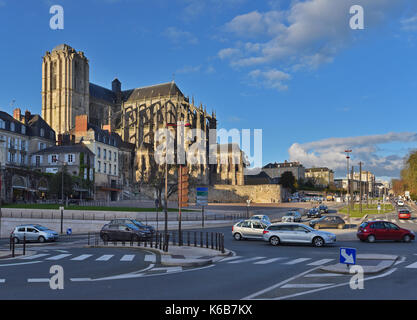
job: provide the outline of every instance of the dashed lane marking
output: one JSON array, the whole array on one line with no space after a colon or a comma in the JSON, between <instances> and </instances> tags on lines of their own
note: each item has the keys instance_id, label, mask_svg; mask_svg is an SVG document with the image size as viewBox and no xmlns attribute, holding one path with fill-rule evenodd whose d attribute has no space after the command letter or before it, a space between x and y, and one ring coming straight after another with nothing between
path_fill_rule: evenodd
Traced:
<instances>
[{"instance_id":1,"label":"dashed lane marking","mask_svg":"<svg viewBox=\"0 0 417 320\"><path fill-rule=\"evenodd\" d=\"M309 260L311 260L311 258L297 258L299 259L292 260L285 263L284 264L288 265L292 265L296 264Z\"/></svg>"},{"instance_id":2,"label":"dashed lane marking","mask_svg":"<svg viewBox=\"0 0 417 320\"><path fill-rule=\"evenodd\" d=\"M228 257L221 260L221 262L229 261L237 259L242 258L242 256L231 256L233 257Z\"/></svg>"},{"instance_id":3,"label":"dashed lane marking","mask_svg":"<svg viewBox=\"0 0 417 320\"><path fill-rule=\"evenodd\" d=\"M267 264L272 263L279 260L286 259L285 257L277 257L279 258L275 258L259 261L253 263L255 264Z\"/></svg>"},{"instance_id":4,"label":"dashed lane marking","mask_svg":"<svg viewBox=\"0 0 417 320\"><path fill-rule=\"evenodd\" d=\"M50 254L38 254L36 255L28 256L24 257L20 257L17 259L24 260L32 260L37 259L41 257L47 256Z\"/></svg>"},{"instance_id":5,"label":"dashed lane marking","mask_svg":"<svg viewBox=\"0 0 417 320\"><path fill-rule=\"evenodd\" d=\"M246 262L257 260L263 259L266 257L254 257L250 258L240 260L227 262L230 264L234 264Z\"/></svg>"},{"instance_id":6,"label":"dashed lane marking","mask_svg":"<svg viewBox=\"0 0 417 320\"><path fill-rule=\"evenodd\" d=\"M417 268L417 262L411 264L407 266L405 267L407 268Z\"/></svg>"},{"instance_id":7,"label":"dashed lane marking","mask_svg":"<svg viewBox=\"0 0 417 320\"><path fill-rule=\"evenodd\" d=\"M281 288L297 288L295 289L304 288L319 288L334 285L334 283L308 283L304 284L286 284L280 287Z\"/></svg>"},{"instance_id":8,"label":"dashed lane marking","mask_svg":"<svg viewBox=\"0 0 417 320\"><path fill-rule=\"evenodd\" d=\"M102 255L102 256L96 259L96 261L107 261L111 259L114 255Z\"/></svg>"},{"instance_id":9,"label":"dashed lane marking","mask_svg":"<svg viewBox=\"0 0 417 320\"><path fill-rule=\"evenodd\" d=\"M81 255L77 257L71 259L71 260L76 261L82 261L87 259L93 255L91 254L85 254Z\"/></svg>"},{"instance_id":10,"label":"dashed lane marking","mask_svg":"<svg viewBox=\"0 0 417 320\"><path fill-rule=\"evenodd\" d=\"M125 255L119 260L122 261L132 261L134 259L135 255Z\"/></svg>"},{"instance_id":11,"label":"dashed lane marking","mask_svg":"<svg viewBox=\"0 0 417 320\"><path fill-rule=\"evenodd\" d=\"M44 259L47 260L52 260L54 261L59 260L72 255L73 254L61 254L59 255L54 256Z\"/></svg>"}]
</instances>

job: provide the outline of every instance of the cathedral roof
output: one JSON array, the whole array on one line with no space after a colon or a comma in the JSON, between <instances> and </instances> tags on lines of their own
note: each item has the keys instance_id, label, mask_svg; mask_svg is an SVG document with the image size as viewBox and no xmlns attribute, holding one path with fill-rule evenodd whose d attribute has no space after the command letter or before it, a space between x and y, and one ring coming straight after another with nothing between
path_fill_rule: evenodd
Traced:
<instances>
[{"instance_id":1,"label":"cathedral roof","mask_svg":"<svg viewBox=\"0 0 417 320\"><path fill-rule=\"evenodd\" d=\"M184 95L175 83L175 82L166 83L160 84L139 88L128 90L122 92L124 101L135 100L140 100L146 98L154 98L160 96L170 96L168 95L174 96L178 95L183 97Z\"/></svg>"},{"instance_id":2,"label":"cathedral roof","mask_svg":"<svg viewBox=\"0 0 417 320\"><path fill-rule=\"evenodd\" d=\"M89 90L90 96L94 97L95 98L109 102L113 104L116 100L115 94L113 91L97 85L90 82L89 85Z\"/></svg>"}]
</instances>

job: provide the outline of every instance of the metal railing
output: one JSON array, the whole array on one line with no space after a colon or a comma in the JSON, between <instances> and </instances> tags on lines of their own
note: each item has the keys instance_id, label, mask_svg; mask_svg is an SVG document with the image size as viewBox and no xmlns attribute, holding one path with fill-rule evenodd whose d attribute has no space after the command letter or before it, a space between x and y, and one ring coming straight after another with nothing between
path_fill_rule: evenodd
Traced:
<instances>
[{"instance_id":1,"label":"metal railing","mask_svg":"<svg viewBox=\"0 0 417 320\"><path fill-rule=\"evenodd\" d=\"M155 232L152 236L140 239L135 239L120 241L114 241L112 240L106 241L101 238L100 233L88 233L87 238L87 244L94 247L103 246L123 246L151 248L159 249L168 252L170 246L180 246L197 247L215 250L225 253L224 242L224 234L216 232L188 231L176 232L178 231L169 231L166 235L165 232Z\"/></svg>"}]
</instances>

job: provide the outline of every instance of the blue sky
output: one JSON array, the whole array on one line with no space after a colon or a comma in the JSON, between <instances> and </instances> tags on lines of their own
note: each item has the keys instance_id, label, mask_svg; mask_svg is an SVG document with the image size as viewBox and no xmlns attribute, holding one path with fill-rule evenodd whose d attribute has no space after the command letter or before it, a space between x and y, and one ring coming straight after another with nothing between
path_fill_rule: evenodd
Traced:
<instances>
[{"instance_id":1,"label":"blue sky","mask_svg":"<svg viewBox=\"0 0 417 320\"><path fill-rule=\"evenodd\" d=\"M412 0L297 0L289 1L209 0L202 1L192 0L151 1L139 0L71 0L64 1L0 0L0 71L0 109L12 113L11 101L15 100L14 106L41 113L41 57L60 43L65 43L85 53L90 62L90 81L109 88L112 80L118 76L123 89L127 89L175 80L183 92L216 112L220 128L263 129L263 163L288 160L300 161L306 166L329 166L340 176L345 172L344 148L353 148L352 158L353 164L363 161L365 167L383 178L399 176L403 157L416 147L417 85L417 4ZM349 9L354 3L364 7L365 30L349 29ZM64 7L64 30L51 30L49 9L54 3Z\"/></svg>"}]
</instances>

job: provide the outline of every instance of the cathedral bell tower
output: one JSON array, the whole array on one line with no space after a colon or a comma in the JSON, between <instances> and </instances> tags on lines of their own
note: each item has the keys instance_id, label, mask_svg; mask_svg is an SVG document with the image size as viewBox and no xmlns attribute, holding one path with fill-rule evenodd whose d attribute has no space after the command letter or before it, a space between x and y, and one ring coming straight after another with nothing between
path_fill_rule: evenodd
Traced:
<instances>
[{"instance_id":1,"label":"cathedral bell tower","mask_svg":"<svg viewBox=\"0 0 417 320\"><path fill-rule=\"evenodd\" d=\"M75 117L79 115L85 114L89 115L89 67L88 60L81 51L77 52L68 45L63 44L54 48L51 52L47 52L43 58L42 69L42 117L52 128L58 134L64 133L72 129L75 125Z\"/></svg>"}]
</instances>

